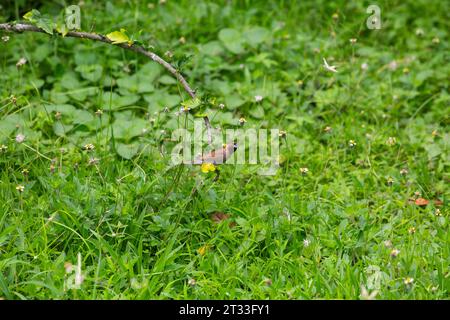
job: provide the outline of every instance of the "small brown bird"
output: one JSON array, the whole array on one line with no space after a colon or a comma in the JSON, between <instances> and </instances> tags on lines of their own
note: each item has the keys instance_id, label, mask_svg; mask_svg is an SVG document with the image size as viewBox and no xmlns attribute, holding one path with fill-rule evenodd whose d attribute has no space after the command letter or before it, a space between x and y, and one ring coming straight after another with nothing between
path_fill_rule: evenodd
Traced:
<instances>
[{"instance_id":1,"label":"small brown bird","mask_svg":"<svg viewBox=\"0 0 450 320\"><path fill-rule=\"evenodd\" d=\"M202 156L197 157L193 162L193 164L197 164L210 163L216 165L225 163L230 157L237 149L237 143L233 142L233 143L224 144L222 148L223 149L214 150Z\"/></svg>"}]
</instances>

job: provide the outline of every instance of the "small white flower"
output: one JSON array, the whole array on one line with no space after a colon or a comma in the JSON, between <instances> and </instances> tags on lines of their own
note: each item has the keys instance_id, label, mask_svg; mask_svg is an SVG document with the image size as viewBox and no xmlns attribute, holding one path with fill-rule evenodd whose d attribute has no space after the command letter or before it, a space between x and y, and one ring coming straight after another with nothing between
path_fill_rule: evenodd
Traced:
<instances>
[{"instance_id":1,"label":"small white flower","mask_svg":"<svg viewBox=\"0 0 450 320\"><path fill-rule=\"evenodd\" d=\"M195 286L196 284L196 280L194 278L190 278L192 279L189 279L188 284L191 286Z\"/></svg>"},{"instance_id":2,"label":"small white flower","mask_svg":"<svg viewBox=\"0 0 450 320\"><path fill-rule=\"evenodd\" d=\"M18 62L16 63L16 67L20 67L26 64L27 62L28 61L24 58L20 58Z\"/></svg>"},{"instance_id":3,"label":"small white flower","mask_svg":"<svg viewBox=\"0 0 450 320\"><path fill-rule=\"evenodd\" d=\"M363 70L367 70L368 68L368 64L366 63L362 63L361 66L362 71Z\"/></svg>"},{"instance_id":4,"label":"small white flower","mask_svg":"<svg viewBox=\"0 0 450 320\"><path fill-rule=\"evenodd\" d=\"M389 137L386 142L386 143L388 146L392 146L396 144L396 138L394 137Z\"/></svg>"},{"instance_id":5,"label":"small white flower","mask_svg":"<svg viewBox=\"0 0 450 320\"><path fill-rule=\"evenodd\" d=\"M336 70L336 66L330 66L327 62L325 58L323 58L324 65L325 69L331 72L335 72L333 73L339 72Z\"/></svg>"},{"instance_id":6,"label":"small white flower","mask_svg":"<svg viewBox=\"0 0 450 320\"><path fill-rule=\"evenodd\" d=\"M21 143L25 140L25 136L24 135L19 133L19 134L16 135L15 139L17 143Z\"/></svg>"},{"instance_id":7,"label":"small white flower","mask_svg":"<svg viewBox=\"0 0 450 320\"><path fill-rule=\"evenodd\" d=\"M89 157L88 164L88 165L93 166L97 165L98 164L100 160L98 158L92 157L90 159Z\"/></svg>"},{"instance_id":8,"label":"small white flower","mask_svg":"<svg viewBox=\"0 0 450 320\"><path fill-rule=\"evenodd\" d=\"M220 105L219 103L219 108L222 109L226 108L225 107L225 106L222 102Z\"/></svg>"},{"instance_id":9,"label":"small white flower","mask_svg":"<svg viewBox=\"0 0 450 320\"><path fill-rule=\"evenodd\" d=\"M256 102L258 102L262 101L263 97L261 95L257 95L254 97Z\"/></svg>"},{"instance_id":10,"label":"small white flower","mask_svg":"<svg viewBox=\"0 0 450 320\"><path fill-rule=\"evenodd\" d=\"M180 109L180 113L188 113L191 109L191 108L186 106L182 106Z\"/></svg>"},{"instance_id":11,"label":"small white flower","mask_svg":"<svg viewBox=\"0 0 450 320\"><path fill-rule=\"evenodd\" d=\"M1 38L3 42L8 42L10 38L9 36L4 36Z\"/></svg>"},{"instance_id":12,"label":"small white flower","mask_svg":"<svg viewBox=\"0 0 450 320\"><path fill-rule=\"evenodd\" d=\"M394 258L398 256L400 252L401 251L397 249L393 249L390 254L391 257Z\"/></svg>"},{"instance_id":13,"label":"small white flower","mask_svg":"<svg viewBox=\"0 0 450 320\"><path fill-rule=\"evenodd\" d=\"M95 146L91 143L89 143L83 146L83 148L84 150L91 151L95 149Z\"/></svg>"},{"instance_id":14,"label":"small white flower","mask_svg":"<svg viewBox=\"0 0 450 320\"><path fill-rule=\"evenodd\" d=\"M394 60L390 62L389 65L389 69L393 71L397 69L398 65L398 63Z\"/></svg>"},{"instance_id":15,"label":"small white flower","mask_svg":"<svg viewBox=\"0 0 450 320\"><path fill-rule=\"evenodd\" d=\"M308 247L310 244L311 243L310 240L306 239L303 240L303 245L304 247Z\"/></svg>"},{"instance_id":16,"label":"small white flower","mask_svg":"<svg viewBox=\"0 0 450 320\"><path fill-rule=\"evenodd\" d=\"M357 41L357 39L356 38L353 38L349 39L349 40L351 44L355 44Z\"/></svg>"}]
</instances>

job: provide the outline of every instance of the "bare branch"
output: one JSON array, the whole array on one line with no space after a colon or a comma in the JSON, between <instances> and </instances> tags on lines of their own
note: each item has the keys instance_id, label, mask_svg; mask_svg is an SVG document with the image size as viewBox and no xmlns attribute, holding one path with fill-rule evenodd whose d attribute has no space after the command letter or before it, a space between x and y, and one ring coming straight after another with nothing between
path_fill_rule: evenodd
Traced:
<instances>
[{"instance_id":1,"label":"bare branch","mask_svg":"<svg viewBox=\"0 0 450 320\"><path fill-rule=\"evenodd\" d=\"M141 54L147 57L161 65L173 75L181 84L191 98L195 98L195 91L191 89L191 88L183 76L169 63L156 54L143 48L144 47L135 44L129 45L127 43L115 44L124 49L130 50ZM31 32L46 33L44 30L33 25L20 23L4 23L0 25L0 29L9 32L21 33L24 32ZM100 34L77 31L70 31L64 36L92 40L112 44L112 41L105 36ZM208 139L208 143L211 144L211 126L208 117L205 115L204 120L207 131ZM62 34L54 33L57 35L62 36Z\"/></svg>"},{"instance_id":2,"label":"bare branch","mask_svg":"<svg viewBox=\"0 0 450 320\"><path fill-rule=\"evenodd\" d=\"M182 75L169 63L156 54L150 51L148 51L141 46L135 45L128 45L127 43L115 44L122 48L136 52L141 54L147 57L161 65L167 70L174 76L175 76L189 95L193 98L195 98L195 92L191 89L189 85ZM22 33L26 31L31 32L45 33L44 30L33 25L19 23L15 24L11 23L4 23L0 25L0 30L4 30L8 32ZM100 34L84 32L73 31L69 31L65 36L92 40L112 44L112 41L105 36ZM62 36L62 34L56 33L54 34Z\"/></svg>"}]
</instances>

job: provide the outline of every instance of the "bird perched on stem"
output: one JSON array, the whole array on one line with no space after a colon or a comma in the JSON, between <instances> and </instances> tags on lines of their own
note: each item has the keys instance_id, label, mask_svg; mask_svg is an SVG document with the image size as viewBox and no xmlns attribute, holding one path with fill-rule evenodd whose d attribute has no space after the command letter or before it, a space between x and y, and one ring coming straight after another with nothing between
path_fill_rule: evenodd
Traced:
<instances>
[{"instance_id":1,"label":"bird perched on stem","mask_svg":"<svg viewBox=\"0 0 450 320\"><path fill-rule=\"evenodd\" d=\"M216 165L225 163L230 157L237 149L237 143L233 142L233 143L224 144L222 148L217 150L213 150L210 152L201 156L197 157L193 162L193 164L201 164L208 163Z\"/></svg>"}]
</instances>

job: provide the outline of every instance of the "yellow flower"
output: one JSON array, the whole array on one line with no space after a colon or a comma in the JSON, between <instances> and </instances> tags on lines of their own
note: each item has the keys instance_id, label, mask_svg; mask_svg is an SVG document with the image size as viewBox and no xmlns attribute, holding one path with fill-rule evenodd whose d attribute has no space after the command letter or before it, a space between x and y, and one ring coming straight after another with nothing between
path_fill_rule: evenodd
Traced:
<instances>
[{"instance_id":1,"label":"yellow flower","mask_svg":"<svg viewBox=\"0 0 450 320\"><path fill-rule=\"evenodd\" d=\"M24 192L25 187L22 185L18 185L17 187L16 185L16 190L21 193Z\"/></svg>"},{"instance_id":2,"label":"yellow flower","mask_svg":"<svg viewBox=\"0 0 450 320\"><path fill-rule=\"evenodd\" d=\"M213 165L215 164L209 163L203 163L201 166L201 170L203 173L214 172L216 169L217 168Z\"/></svg>"},{"instance_id":3,"label":"yellow flower","mask_svg":"<svg viewBox=\"0 0 450 320\"><path fill-rule=\"evenodd\" d=\"M204 256L209 248L209 245L205 245L201 247L198 250L198 254L202 256Z\"/></svg>"}]
</instances>

